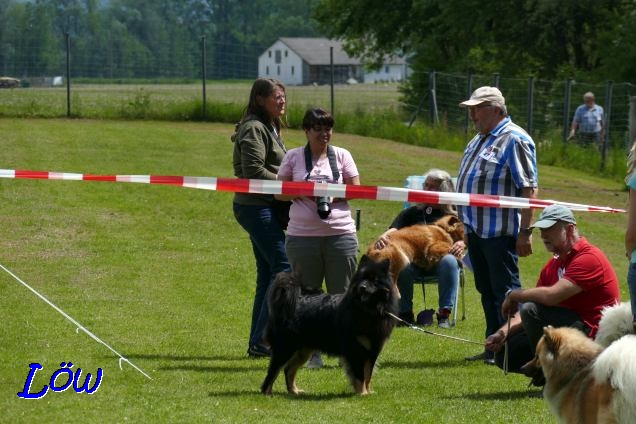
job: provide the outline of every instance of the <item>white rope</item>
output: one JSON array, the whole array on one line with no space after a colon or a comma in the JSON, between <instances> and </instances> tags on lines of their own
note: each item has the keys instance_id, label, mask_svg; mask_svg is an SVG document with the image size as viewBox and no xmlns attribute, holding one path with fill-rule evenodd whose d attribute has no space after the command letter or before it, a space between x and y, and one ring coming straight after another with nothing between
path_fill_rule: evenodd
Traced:
<instances>
[{"instance_id":1,"label":"white rope","mask_svg":"<svg viewBox=\"0 0 636 424\"><path fill-rule=\"evenodd\" d=\"M0 263L0 267L17 281L32 292L50 306L61 314L68 320L76 326L76 333L81 330L93 339L107 348L112 352L119 357L119 364L121 370L122 368L122 362L126 362L146 377L151 380L153 379L142 370L95 335L53 303L34 289L12 272Z\"/></svg>"},{"instance_id":2,"label":"white rope","mask_svg":"<svg viewBox=\"0 0 636 424\"><path fill-rule=\"evenodd\" d=\"M408 322L389 312L387 312L387 315L406 325L410 328L419 331L432 335L441 337L472 344L483 345L483 343L478 342L471 340L462 338L434 332L432 331L426 330L422 328Z\"/></svg>"}]
</instances>

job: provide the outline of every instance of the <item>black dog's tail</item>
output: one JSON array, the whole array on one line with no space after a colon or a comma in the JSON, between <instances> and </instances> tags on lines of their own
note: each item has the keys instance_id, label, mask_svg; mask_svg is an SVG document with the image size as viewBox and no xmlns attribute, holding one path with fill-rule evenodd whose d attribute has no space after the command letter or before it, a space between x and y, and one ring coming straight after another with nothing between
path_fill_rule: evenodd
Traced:
<instances>
[{"instance_id":1,"label":"black dog's tail","mask_svg":"<svg viewBox=\"0 0 636 424\"><path fill-rule=\"evenodd\" d=\"M297 301L301 293L301 283L298 275L288 272L281 272L277 274L270 291L268 299L269 315L269 325L278 326L294 318Z\"/></svg>"}]
</instances>

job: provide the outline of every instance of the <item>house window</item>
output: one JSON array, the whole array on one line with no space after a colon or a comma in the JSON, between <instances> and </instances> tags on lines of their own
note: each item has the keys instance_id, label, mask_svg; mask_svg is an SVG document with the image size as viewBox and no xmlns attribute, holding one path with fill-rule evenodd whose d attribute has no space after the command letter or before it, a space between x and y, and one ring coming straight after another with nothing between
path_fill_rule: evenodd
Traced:
<instances>
[{"instance_id":1,"label":"house window","mask_svg":"<svg viewBox=\"0 0 636 424\"><path fill-rule=\"evenodd\" d=\"M281 73L280 69L280 66L281 65L277 66L277 75L281 76L280 75Z\"/></svg>"},{"instance_id":2,"label":"house window","mask_svg":"<svg viewBox=\"0 0 636 424\"><path fill-rule=\"evenodd\" d=\"M291 66L291 75L293 76L295 73L295 67L293 66Z\"/></svg>"},{"instance_id":3,"label":"house window","mask_svg":"<svg viewBox=\"0 0 636 424\"><path fill-rule=\"evenodd\" d=\"M389 67L387 64L385 67L385 73L388 74L389 72Z\"/></svg>"},{"instance_id":4,"label":"house window","mask_svg":"<svg viewBox=\"0 0 636 424\"><path fill-rule=\"evenodd\" d=\"M270 74L269 67L270 66L266 66L266 75L269 75Z\"/></svg>"},{"instance_id":5,"label":"house window","mask_svg":"<svg viewBox=\"0 0 636 424\"><path fill-rule=\"evenodd\" d=\"M272 52L270 51L272 50L268 51L268 57L271 58L272 56Z\"/></svg>"},{"instance_id":6,"label":"house window","mask_svg":"<svg viewBox=\"0 0 636 424\"><path fill-rule=\"evenodd\" d=\"M288 51L286 49L284 55L287 59L288 55Z\"/></svg>"},{"instance_id":7,"label":"house window","mask_svg":"<svg viewBox=\"0 0 636 424\"><path fill-rule=\"evenodd\" d=\"M275 63L277 64L281 63L281 52L280 50L276 50L275 53Z\"/></svg>"}]
</instances>

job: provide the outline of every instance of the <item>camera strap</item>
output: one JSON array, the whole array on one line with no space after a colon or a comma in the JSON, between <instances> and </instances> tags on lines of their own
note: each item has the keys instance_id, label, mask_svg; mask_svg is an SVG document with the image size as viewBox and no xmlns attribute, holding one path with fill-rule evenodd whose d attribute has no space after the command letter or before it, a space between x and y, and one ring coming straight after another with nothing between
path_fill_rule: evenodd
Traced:
<instances>
[{"instance_id":1,"label":"camera strap","mask_svg":"<svg viewBox=\"0 0 636 424\"><path fill-rule=\"evenodd\" d=\"M327 155L332 173L334 183L338 183L340 175L337 165L335 150L331 145L327 145ZM312 155L311 150L308 142L304 149L305 162L307 174L304 181L309 181L310 174L313 168L312 159Z\"/></svg>"}]
</instances>

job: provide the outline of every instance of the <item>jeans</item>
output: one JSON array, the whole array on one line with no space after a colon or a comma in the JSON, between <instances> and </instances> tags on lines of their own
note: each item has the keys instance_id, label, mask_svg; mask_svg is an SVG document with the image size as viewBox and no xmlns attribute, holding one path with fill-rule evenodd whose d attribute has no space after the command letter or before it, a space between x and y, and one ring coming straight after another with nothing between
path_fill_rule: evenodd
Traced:
<instances>
[{"instance_id":1,"label":"jeans","mask_svg":"<svg viewBox=\"0 0 636 424\"><path fill-rule=\"evenodd\" d=\"M434 270L427 271L413 264L409 264L406 268L402 270L398 278L398 286L401 296L399 303L399 312L411 312L413 308L413 286L415 281L421 281L423 285L427 281L436 278L438 283L439 309L446 309L453 310L455 298L456 300L459 285L460 267L457 258L449 253L443 257Z\"/></svg>"},{"instance_id":2,"label":"jeans","mask_svg":"<svg viewBox=\"0 0 636 424\"><path fill-rule=\"evenodd\" d=\"M285 235L279 223L274 217L272 208L268 206L250 205L242 205L234 203L233 207L234 215L237 221L249 234L256 262L256 290L253 305L249 341L249 346L262 343L268 319L267 295L272 282L277 274L282 271L290 271L290 266L285 251Z\"/></svg>"},{"instance_id":3,"label":"jeans","mask_svg":"<svg viewBox=\"0 0 636 424\"><path fill-rule=\"evenodd\" d=\"M491 238L482 238L469 231L468 236L468 251L473 270L476 289L480 293L482 306L486 321L486 337L494 333L504 324L505 320L501 313L501 307L507 290L521 288L519 276L518 257L516 250L516 239L511 236L503 236Z\"/></svg>"},{"instance_id":4,"label":"jeans","mask_svg":"<svg viewBox=\"0 0 636 424\"><path fill-rule=\"evenodd\" d=\"M628 270L627 279L630 297L631 307L634 322L636 322L636 263L630 263Z\"/></svg>"}]
</instances>

